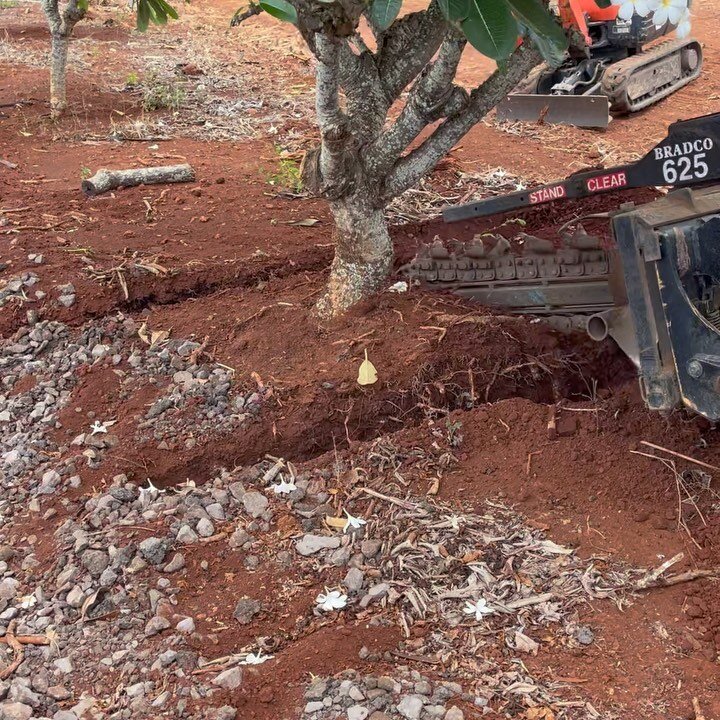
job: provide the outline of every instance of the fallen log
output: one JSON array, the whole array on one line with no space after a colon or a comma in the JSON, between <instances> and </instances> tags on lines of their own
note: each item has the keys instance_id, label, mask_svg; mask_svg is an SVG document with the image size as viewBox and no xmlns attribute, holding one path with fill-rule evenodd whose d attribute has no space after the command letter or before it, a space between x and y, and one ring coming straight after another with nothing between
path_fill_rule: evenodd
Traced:
<instances>
[{"instance_id":1,"label":"fallen log","mask_svg":"<svg viewBox=\"0 0 720 720\"><path fill-rule=\"evenodd\" d=\"M195 180L195 172L189 164L170 166L161 166L146 168L119 170L113 170L101 169L93 176L82 181L82 189L86 196L91 197L122 187L129 187L143 185L190 182Z\"/></svg>"}]
</instances>

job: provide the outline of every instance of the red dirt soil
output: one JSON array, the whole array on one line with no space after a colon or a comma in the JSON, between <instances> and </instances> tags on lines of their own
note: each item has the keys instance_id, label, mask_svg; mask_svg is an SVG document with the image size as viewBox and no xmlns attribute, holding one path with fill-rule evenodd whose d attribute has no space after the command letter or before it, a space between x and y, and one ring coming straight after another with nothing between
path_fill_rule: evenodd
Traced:
<instances>
[{"instance_id":1,"label":"red dirt soil","mask_svg":"<svg viewBox=\"0 0 720 720\"><path fill-rule=\"evenodd\" d=\"M677 525L677 488L672 474L656 461L632 453L644 439L720 466L716 427L681 410L665 417L648 413L639 397L632 367L614 345L559 334L540 324L498 316L452 296L421 293L379 295L337 322L320 325L311 313L332 254L331 225L323 203L280 197L266 179L277 171L277 156L270 140L207 143L184 138L144 143L72 140L67 137L82 126L104 137L119 111L132 118L141 114L137 98L110 90L107 79L71 73L72 112L58 127L49 123L46 78L34 68L0 66L0 157L18 165L14 171L0 165L0 210L28 208L9 215L17 232L2 236L2 281L32 269L47 299L33 304L39 316L76 325L120 311L178 337L207 341L207 358L234 368L237 383L254 388L258 376L274 390L258 421L234 434L198 438L197 446L166 451L134 439L137 422L162 389L151 384L123 388L112 367L100 363L86 370L61 418L65 442L87 425L87 412L117 419L118 448L108 451L100 470L83 469L69 508L57 503L58 518L66 516L118 471L165 486L189 479L204 483L219 466L249 465L270 454L322 468L336 452L346 457L380 434L393 433L405 445L430 443L430 430L458 420L463 437L459 464L443 478L439 496L465 510L497 495L516 506L557 541L576 546L584 556L606 556L653 567L682 549L686 567L714 567L720 551L720 517L711 495L700 498L707 525L697 516L687 519L690 535ZM691 717L692 698L698 696L708 719L720 718L720 602L716 580L645 593L624 614L599 603L585 612L600 640L581 652L546 644L531 665L540 678L569 678L596 707L619 706L632 718ZM481 124L454 151L454 163L468 170L497 166L546 181L598 161L592 149L602 142L614 152L645 149L662 136L669 120L717 109L719 42L714 30L720 11L708 2L699 5L696 28L706 43L708 70L702 80L641 117L616 121L603 136L575 130L540 129L546 139L515 137ZM186 586L178 596L178 613L194 614L201 631L214 638L202 652L214 657L232 652L277 627L290 638L296 629L295 587L321 589L325 577L302 578L263 553L262 571L251 572L209 544L187 553ZM361 646L384 653L400 640L397 628L334 624L290 640L277 659L248 672L244 688L225 697L245 718L294 718L309 674L349 667L380 674L386 666L357 659ZM192 162L198 182L174 187L135 188L90 200L79 193L81 169L166 162ZM399 265L437 233L463 241L480 231L511 232L500 217L446 228L439 221L394 229ZM578 215L614 207L625 195L513 213L526 221L525 231L554 239L557 227ZM291 587L287 609L272 608L246 628L233 625L225 596L270 594ZM130 68L126 27L101 28L98 21L83 28L80 36L122 48L108 68L117 82ZM35 50L45 44L45 33L17 9L0 14L0 29ZM0 332L5 338L25 322L27 306L8 305L0 313ZM367 389L356 385L357 367L367 349L381 380ZM79 299L71 309L58 306L55 285L73 282ZM302 76L298 59L284 55L277 63L289 77ZM262 20L258 30L286 41L290 31ZM555 412L565 431L551 440L547 431L549 412ZM490 68L470 57L463 77L475 77ZM165 269L159 276L132 267L133 263L153 261ZM226 17L231 3L213 3L212 23ZM124 263L128 298L112 272ZM291 224L308 217L321 221L310 228ZM634 194L636 202L651 200L653 190ZM595 221L587 229L607 235L607 228ZM39 267L26 258L29 253L43 253ZM94 278L90 270L109 272L106 282Z\"/></svg>"}]
</instances>

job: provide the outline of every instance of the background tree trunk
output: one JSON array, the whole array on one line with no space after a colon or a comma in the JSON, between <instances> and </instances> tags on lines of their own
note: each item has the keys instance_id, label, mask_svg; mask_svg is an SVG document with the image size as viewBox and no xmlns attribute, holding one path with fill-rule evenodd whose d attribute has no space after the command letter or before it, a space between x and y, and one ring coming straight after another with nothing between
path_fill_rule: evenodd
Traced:
<instances>
[{"instance_id":1,"label":"background tree trunk","mask_svg":"<svg viewBox=\"0 0 720 720\"><path fill-rule=\"evenodd\" d=\"M393 246L388 232L383 210L373 207L368 189L360 187L352 194L330 203L336 225L335 236L336 250L326 291L318 302L316 308L319 316L327 318L340 314L365 297L381 290L392 268L393 258Z\"/></svg>"},{"instance_id":2,"label":"background tree trunk","mask_svg":"<svg viewBox=\"0 0 720 720\"><path fill-rule=\"evenodd\" d=\"M67 106L66 87L66 79L69 37L63 32L53 32L51 36L50 81L50 94L51 116L55 120L63 113Z\"/></svg>"}]
</instances>

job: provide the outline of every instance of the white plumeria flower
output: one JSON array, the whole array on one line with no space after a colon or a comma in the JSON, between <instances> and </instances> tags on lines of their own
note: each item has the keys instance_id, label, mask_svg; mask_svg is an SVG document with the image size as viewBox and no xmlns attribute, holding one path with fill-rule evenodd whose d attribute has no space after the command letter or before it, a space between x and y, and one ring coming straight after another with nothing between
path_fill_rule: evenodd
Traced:
<instances>
[{"instance_id":1,"label":"white plumeria flower","mask_svg":"<svg viewBox=\"0 0 720 720\"><path fill-rule=\"evenodd\" d=\"M678 23L676 30L677 37L680 39L683 39L689 36L691 32L691 14L688 8L683 13Z\"/></svg>"},{"instance_id":2,"label":"white plumeria flower","mask_svg":"<svg viewBox=\"0 0 720 720\"><path fill-rule=\"evenodd\" d=\"M165 489L160 489L153 485L153 484L149 478L147 480L148 484L148 488L140 488L139 492L140 494L140 501L141 507L145 508L158 497L159 494L167 492Z\"/></svg>"},{"instance_id":3,"label":"white plumeria flower","mask_svg":"<svg viewBox=\"0 0 720 720\"><path fill-rule=\"evenodd\" d=\"M260 650L255 654L250 652L246 657L240 664L247 665L257 665L261 664L274 657L273 655L269 655L263 656Z\"/></svg>"},{"instance_id":4,"label":"white plumeria flower","mask_svg":"<svg viewBox=\"0 0 720 720\"><path fill-rule=\"evenodd\" d=\"M91 435L95 435L99 433L107 433L107 429L106 424L99 421L95 421L91 427Z\"/></svg>"},{"instance_id":5,"label":"white plumeria flower","mask_svg":"<svg viewBox=\"0 0 720 720\"><path fill-rule=\"evenodd\" d=\"M680 21L684 14L688 9L688 4L687 0L659 0L656 4L656 8L653 17L653 21L656 27L661 27L669 21L672 25L677 25Z\"/></svg>"},{"instance_id":6,"label":"white plumeria flower","mask_svg":"<svg viewBox=\"0 0 720 720\"><path fill-rule=\"evenodd\" d=\"M657 4L657 0L612 0L612 4L619 7L618 17L623 20L630 21L633 17L635 13L643 17L649 15L652 10L654 10Z\"/></svg>"},{"instance_id":7,"label":"white plumeria flower","mask_svg":"<svg viewBox=\"0 0 720 720\"><path fill-rule=\"evenodd\" d=\"M283 479L279 484L273 484L272 488L275 494L288 494L292 492L297 489L296 485L292 481L288 482Z\"/></svg>"},{"instance_id":8,"label":"white plumeria flower","mask_svg":"<svg viewBox=\"0 0 720 720\"><path fill-rule=\"evenodd\" d=\"M37 604L37 599L35 595L28 595L20 598L20 608L26 610L27 610L33 607Z\"/></svg>"},{"instance_id":9,"label":"white plumeria flower","mask_svg":"<svg viewBox=\"0 0 720 720\"><path fill-rule=\"evenodd\" d=\"M343 528L343 533L347 533L350 528L358 529L363 526L367 524L367 521L359 517L355 517L350 514L346 509L344 511L347 517L347 520Z\"/></svg>"},{"instance_id":10,"label":"white plumeria flower","mask_svg":"<svg viewBox=\"0 0 720 720\"><path fill-rule=\"evenodd\" d=\"M316 598L316 603L321 611L328 612L341 609L345 607L347 603L347 595L343 594L337 590L330 591L326 588L326 593L320 593Z\"/></svg>"},{"instance_id":11,"label":"white plumeria flower","mask_svg":"<svg viewBox=\"0 0 720 720\"><path fill-rule=\"evenodd\" d=\"M486 599L480 598L475 603L468 601L465 606L464 613L470 615L475 615L476 621L481 621L485 615L493 614L495 611L487 605Z\"/></svg>"}]
</instances>

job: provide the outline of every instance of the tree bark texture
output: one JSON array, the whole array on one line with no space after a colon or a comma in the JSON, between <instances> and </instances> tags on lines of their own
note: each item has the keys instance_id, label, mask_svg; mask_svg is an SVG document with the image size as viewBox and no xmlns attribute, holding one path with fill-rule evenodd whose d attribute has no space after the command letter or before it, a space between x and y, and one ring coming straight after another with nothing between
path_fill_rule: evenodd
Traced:
<instances>
[{"instance_id":1,"label":"tree bark texture","mask_svg":"<svg viewBox=\"0 0 720 720\"><path fill-rule=\"evenodd\" d=\"M364 298L381 290L392 268L393 258L393 248L382 209L374 207L369 200L370 193L364 188L360 188L354 194L329 203L335 222L335 254L331 267L327 289L316 305L316 310L321 317L328 318L339 315Z\"/></svg>"},{"instance_id":2,"label":"tree bark texture","mask_svg":"<svg viewBox=\"0 0 720 720\"><path fill-rule=\"evenodd\" d=\"M41 4L49 25L51 36L50 67L50 97L51 117L55 119L59 118L67 107L66 83L69 42L74 26L85 16L86 10L77 6L77 0L70 0L61 11L59 0L41 0Z\"/></svg>"},{"instance_id":3,"label":"tree bark texture","mask_svg":"<svg viewBox=\"0 0 720 720\"><path fill-rule=\"evenodd\" d=\"M117 170L100 169L94 176L82 181L82 189L86 196L91 197L122 187L130 187L140 185L191 182L196 178L193 168L188 164L171 166L161 166L148 168Z\"/></svg>"},{"instance_id":4,"label":"tree bark texture","mask_svg":"<svg viewBox=\"0 0 720 720\"><path fill-rule=\"evenodd\" d=\"M51 37L50 70L50 97L51 117L56 118L60 117L67 107L66 79L67 73L67 61L69 42L69 37L60 32L52 32Z\"/></svg>"},{"instance_id":5,"label":"tree bark texture","mask_svg":"<svg viewBox=\"0 0 720 720\"><path fill-rule=\"evenodd\" d=\"M299 15L299 29L316 58L316 108L321 144L306 155L302 175L307 189L328 200L336 223L336 249L326 292L317 304L317 312L325 318L340 314L369 294L381 290L392 268L393 250L383 213L387 204L426 176L463 136L510 92L542 59L537 49L526 40L487 81L470 92L453 83L467 39L445 22L438 0L431 0L427 10L409 14L395 21L386 31L369 24L375 36L377 49L374 53L357 33L356 19L367 7L359 0L345 0L331 12L325 8L319 15L307 4L311 0L294 0ZM389 124L388 113L407 87L412 86L396 119ZM419 146L409 150L425 128L434 123L438 125Z\"/></svg>"}]
</instances>

